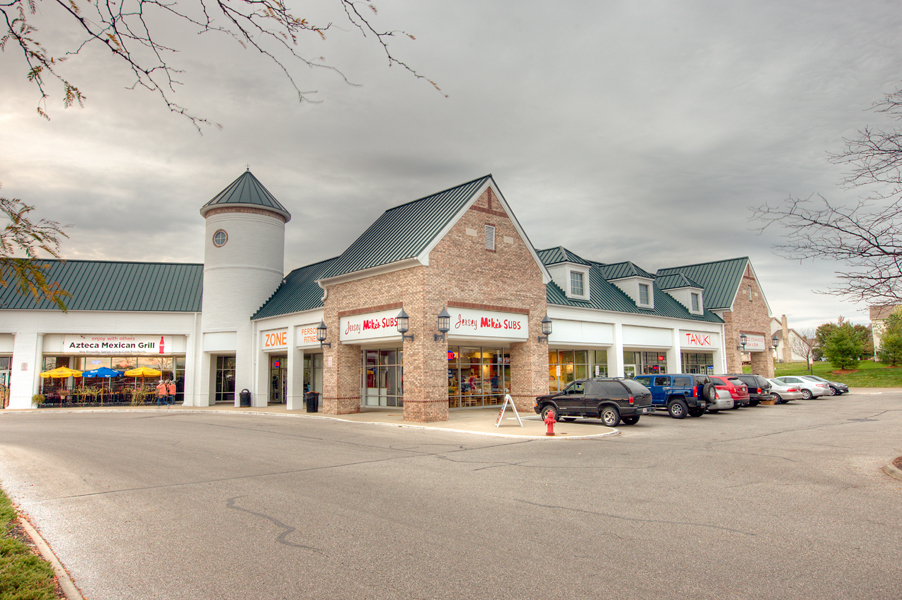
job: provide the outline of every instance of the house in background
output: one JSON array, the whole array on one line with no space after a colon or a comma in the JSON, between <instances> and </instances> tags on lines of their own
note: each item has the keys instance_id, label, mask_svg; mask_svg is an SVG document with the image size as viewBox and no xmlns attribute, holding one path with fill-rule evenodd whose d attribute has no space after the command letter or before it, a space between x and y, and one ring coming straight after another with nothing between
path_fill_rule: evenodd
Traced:
<instances>
[{"instance_id":1,"label":"house in background","mask_svg":"<svg viewBox=\"0 0 902 600\"><path fill-rule=\"evenodd\" d=\"M774 360L781 363L800 362L808 362L808 357L801 353L805 346L813 347L808 339L794 330L788 327L788 323L786 315L782 315L782 319L778 321L775 317L771 319L771 338L777 340L777 344L774 350Z\"/></svg>"},{"instance_id":2,"label":"house in background","mask_svg":"<svg viewBox=\"0 0 902 600\"><path fill-rule=\"evenodd\" d=\"M873 340L874 357L876 357L881 347L881 340L883 332L885 329L885 321L890 315L899 310L902 305L894 305L871 306L869 309L869 315L871 323L871 328Z\"/></svg>"}]
</instances>

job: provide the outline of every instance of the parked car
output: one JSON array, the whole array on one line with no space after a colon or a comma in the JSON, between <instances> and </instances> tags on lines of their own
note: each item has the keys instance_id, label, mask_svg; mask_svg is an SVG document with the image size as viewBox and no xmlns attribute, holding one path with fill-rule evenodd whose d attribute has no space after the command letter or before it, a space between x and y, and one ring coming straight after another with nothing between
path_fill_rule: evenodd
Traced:
<instances>
[{"instance_id":1,"label":"parked car","mask_svg":"<svg viewBox=\"0 0 902 600\"><path fill-rule=\"evenodd\" d=\"M681 419L687 416L699 417L705 413L709 399L716 399L716 390L713 384L707 381L697 381L693 374L658 374L654 375L640 375L633 379L651 391L653 405L659 410L667 410L671 417Z\"/></svg>"},{"instance_id":2,"label":"parked car","mask_svg":"<svg viewBox=\"0 0 902 600\"><path fill-rule=\"evenodd\" d=\"M776 379L769 379L771 386L771 393L779 404L784 404L790 401L803 398L802 389L798 384L785 384Z\"/></svg>"},{"instance_id":3,"label":"parked car","mask_svg":"<svg viewBox=\"0 0 902 600\"><path fill-rule=\"evenodd\" d=\"M730 392L725 389L717 389L715 386L716 398L714 402L709 403L707 411L713 414L718 412L721 410L728 410L734 408L735 403Z\"/></svg>"},{"instance_id":4,"label":"parked car","mask_svg":"<svg viewBox=\"0 0 902 600\"><path fill-rule=\"evenodd\" d=\"M830 388L828 384L813 380L805 379L800 376L784 376L775 378L773 381L783 384L800 386L803 399L809 400L813 398L819 397L830 393Z\"/></svg>"},{"instance_id":5,"label":"parked car","mask_svg":"<svg viewBox=\"0 0 902 600\"><path fill-rule=\"evenodd\" d=\"M734 377L740 380L746 384L748 388L749 398L749 405L756 406L762 401L772 399L770 390L771 386L770 382L765 378L759 375L741 373L743 374L728 374L727 377Z\"/></svg>"},{"instance_id":6,"label":"parked car","mask_svg":"<svg viewBox=\"0 0 902 600\"><path fill-rule=\"evenodd\" d=\"M827 383L830 387L832 395L841 395L850 391L847 385L842 383L827 380L818 376L810 375L803 375L802 378L813 380L823 383Z\"/></svg>"},{"instance_id":7,"label":"parked car","mask_svg":"<svg viewBox=\"0 0 902 600\"><path fill-rule=\"evenodd\" d=\"M574 381L560 392L537 397L533 408L544 420L550 411L554 411L556 421L569 420L578 417L600 418L607 427L616 427L621 421L626 425L632 425L638 422L641 415L655 412L650 391L636 381L620 378L593 378Z\"/></svg>"},{"instance_id":8,"label":"parked car","mask_svg":"<svg viewBox=\"0 0 902 600\"><path fill-rule=\"evenodd\" d=\"M710 376L710 378L717 388L728 391L734 401L734 409L738 409L741 406L749 406L749 397L747 385L739 379L725 375Z\"/></svg>"}]
</instances>

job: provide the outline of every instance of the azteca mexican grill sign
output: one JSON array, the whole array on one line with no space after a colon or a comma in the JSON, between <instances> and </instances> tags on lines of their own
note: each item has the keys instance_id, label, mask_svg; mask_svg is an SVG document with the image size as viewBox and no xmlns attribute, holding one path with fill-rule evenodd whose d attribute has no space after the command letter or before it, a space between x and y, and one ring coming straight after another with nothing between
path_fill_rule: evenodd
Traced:
<instances>
[{"instance_id":1,"label":"azteca mexican grill sign","mask_svg":"<svg viewBox=\"0 0 902 600\"><path fill-rule=\"evenodd\" d=\"M111 355L124 356L144 354L165 354L173 351L172 340L166 336L146 335L131 336L80 335L76 336L63 336L63 352L69 354L100 355Z\"/></svg>"}]
</instances>

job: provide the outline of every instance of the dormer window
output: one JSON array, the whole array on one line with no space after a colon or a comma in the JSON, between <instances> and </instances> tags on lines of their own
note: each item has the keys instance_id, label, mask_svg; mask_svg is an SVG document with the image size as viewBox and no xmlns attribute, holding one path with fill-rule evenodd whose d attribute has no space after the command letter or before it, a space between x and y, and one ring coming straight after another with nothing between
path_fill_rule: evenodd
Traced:
<instances>
[{"instance_id":1,"label":"dormer window","mask_svg":"<svg viewBox=\"0 0 902 600\"><path fill-rule=\"evenodd\" d=\"M697 293L691 293L691 312L701 312L700 307L700 295Z\"/></svg>"},{"instance_id":2,"label":"dormer window","mask_svg":"<svg viewBox=\"0 0 902 600\"><path fill-rule=\"evenodd\" d=\"M570 287L571 295L576 296L584 296L584 275L582 272L570 271Z\"/></svg>"},{"instance_id":3,"label":"dormer window","mask_svg":"<svg viewBox=\"0 0 902 600\"><path fill-rule=\"evenodd\" d=\"M646 306L650 304L649 289L649 285L640 283L639 286L639 304Z\"/></svg>"}]
</instances>

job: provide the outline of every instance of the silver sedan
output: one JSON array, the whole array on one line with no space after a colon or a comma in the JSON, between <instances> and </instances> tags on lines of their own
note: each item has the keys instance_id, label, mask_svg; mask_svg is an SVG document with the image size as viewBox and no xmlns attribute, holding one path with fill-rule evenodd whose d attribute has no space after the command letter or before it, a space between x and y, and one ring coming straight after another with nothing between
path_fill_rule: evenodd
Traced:
<instances>
[{"instance_id":1,"label":"silver sedan","mask_svg":"<svg viewBox=\"0 0 902 600\"><path fill-rule=\"evenodd\" d=\"M770 379L768 380L771 384L771 392L778 404L786 403L792 400L802 399L803 397L802 389L799 384L789 384L783 383L775 379Z\"/></svg>"},{"instance_id":2,"label":"silver sedan","mask_svg":"<svg viewBox=\"0 0 902 600\"><path fill-rule=\"evenodd\" d=\"M777 383L796 386L800 387L803 399L807 400L825 395L831 395L831 391L828 384L807 380L797 376L783 376L770 380Z\"/></svg>"},{"instance_id":3,"label":"silver sedan","mask_svg":"<svg viewBox=\"0 0 902 600\"><path fill-rule=\"evenodd\" d=\"M712 413L716 413L722 410L728 410L734 408L734 401L729 391L720 389L716 389L717 394L716 399L708 404L707 412Z\"/></svg>"}]
</instances>

